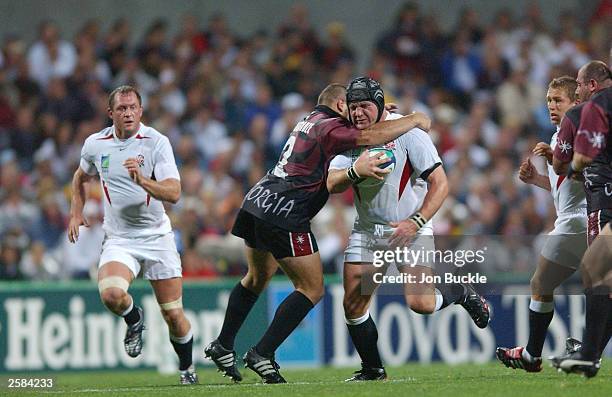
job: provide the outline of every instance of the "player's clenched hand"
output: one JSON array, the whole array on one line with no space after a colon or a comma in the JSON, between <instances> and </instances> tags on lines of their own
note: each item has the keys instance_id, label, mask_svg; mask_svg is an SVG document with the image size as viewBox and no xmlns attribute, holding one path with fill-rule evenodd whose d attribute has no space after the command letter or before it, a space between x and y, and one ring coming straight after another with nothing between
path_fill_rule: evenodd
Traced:
<instances>
[{"instance_id":1,"label":"player's clenched hand","mask_svg":"<svg viewBox=\"0 0 612 397\"><path fill-rule=\"evenodd\" d=\"M414 112L409 115L414 118L417 123L417 127L423 130L428 132L430 130L431 126L431 120L425 113L419 112Z\"/></svg>"},{"instance_id":2,"label":"player's clenched hand","mask_svg":"<svg viewBox=\"0 0 612 397\"><path fill-rule=\"evenodd\" d=\"M532 152L536 155L539 156L546 157L547 160L549 164L552 164L553 154L552 148L547 144L543 142L539 142L534 148Z\"/></svg>"},{"instance_id":3,"label":"player's clenched hand","mask_svg":"<svg viewBox=\"0 0 612 397\"><path fill-rule=\"evenodd\" d=\"M389 239L389 244L393 247L404 247L409 245L412 241L418 230L417 226L414 221L408 220L404 220L400 222L390 222L389 225L397 229L393 233Z\"/></svg>"},{"instance_id":4,"label":"player's clenched hand","mask_svg":"<svg viewBox=\"0 0 612 397\"><path fill-rule=\"evenodd\" d=\"M536 174L536 170L528 157L527 159L522 162L519 169L519 179L525 183L532 183L534 179Z\"/></svg>"},{"instance_id":5,"label":"player's clenched hand","mask_svg":"<svg viewBox=\"0 0 612 397\"><path fill-rule=\"evenodd\" d=\"M79 228L81 225L89 227L88 221L81 215L77 216L72 216L70 219L68 229L68 237L70 242L74 243L78 240L79 234Z\"/></svg>"},{"instance_id":6,"label":"player's clenched hand","mask_svg":"<svg viewBox=\"0 0 612 397\"><path fill-rule=\"evenodd\" d=\"M354 164L354 168L358 175L363 178L372 177L380 180L384 180L384 175L389 173L391 169L383 169L379 168L379 165L384 164L390 160L381 158L385 153L379 152L374 156L370 157L370 153L368 150L364 150Z\"/></svg>"},{"instance_id":7,"label":"player's clenched hand","mask_svg":"<svg viewBox=\"0 0 612 397\"><path fill-rule=\"evenodd\" d=\"M139 168L138 160L134 158L129 158L124 161L123 165L127 170L129 174L131 179L138 184L140 184L142 175L140 171L140 166Z\"/></svg>"}]
</instances>

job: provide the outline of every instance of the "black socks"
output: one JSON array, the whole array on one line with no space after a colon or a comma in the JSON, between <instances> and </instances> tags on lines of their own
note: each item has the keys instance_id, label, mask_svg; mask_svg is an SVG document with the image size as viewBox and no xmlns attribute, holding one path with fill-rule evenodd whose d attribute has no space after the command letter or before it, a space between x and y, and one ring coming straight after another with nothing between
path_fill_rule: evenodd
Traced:
<instances>
[{"instance_id":1,"label":"black socks","mask_svg":"<svg viewBox=\"0 0 612 397\"><path fill-rule=\"evenodd\" d=\"M235 338L239 330L258 298L258 295L246 288L239 282L233 289L230 295L222 329L218 337L220 344L225 348L233 351Z\"/></svg>"},{"instance_id":2,"label":"black socks","mask_svg":"<svg viewBox=\"0 0 612 397\"><path fill-rule=\"evenodd\" d=\"M300 323L314 306L308 297L298 291L294 291L282 301L276 311L272 322L263 336L255 348L256 352L265 357L271 358L276 350L282 343Z\"/></svg>"},{"instance_id":3,"label":"black socks","mask_svg":"<svg viewBox=\"0 0 612 397\"><path fill-rule=\"evenodd\" d=\"M359 324L349 324L349 322L353 322L355 320L347 320L347 325L350 336L361 359L364 367L375 368L382 368L382 364L379 352L377 346L378 334L376 326L369 313L367 320Z\"/></svg>"},{"instance_id":4,"label":"black socks","mask_svg":"<svg viewBox=\"0 0 612 397\"><path fill-rule=\"evenodd\" d=\"M171 343L174 349L178 356L179 360L179 370L183 371L188 369L192 364L193 341L193 337L190 330L188 335L182 338L171 338ZM187 342L181 343L181 339L186 339L188 336L189 338Z\"/></svg>"},{"instance_id":5,"label":"black socks","mask_svg":"<svg viewBox=\"0 0 612 397\"><path fill-rule=\"evenodd\" d=\"M544 343L547 333L548 328L554 316L554 310L549 312L537 312L529 308L529 339L526 348L528 352L532 357L537 358L541 357Z\"/></svg>"},{"instance_id":6,"label":"black socks","mask_svg":"<svg viewBox=\"0 0 612 397\"><path fill-rule=\"evenodd\" d=\"M130 311L127 314L123 315L124 320L128 326L136 323L141 320L140 319L140 314L137 306L132 303L132 307Z\"/></svg>"}]
</instances>

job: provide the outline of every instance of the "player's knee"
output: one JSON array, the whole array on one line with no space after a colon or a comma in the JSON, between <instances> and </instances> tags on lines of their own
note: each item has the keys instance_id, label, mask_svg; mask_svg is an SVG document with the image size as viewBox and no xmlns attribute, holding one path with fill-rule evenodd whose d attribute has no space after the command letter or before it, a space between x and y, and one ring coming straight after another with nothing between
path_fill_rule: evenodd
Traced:
<instances>
[{"instance_id":1,"label":"player's knee","mask_svg":"<svg viewBox=\"0 0 612 397\"><path fill-rule=\"evenodd\" d=\"M368 300L360 299L362 297L355 297L354 299L348 298L345 294L345 298L343 301L343 305L345 316L346 318L351 319L364 315L368 308Z\"/></svg>"},{"instance_id":2,"label":"player's knee","mask_svg":"<svg viewBox=\"0 0 612 397\"><path fill-rule=\"evenodd\" d=\"M309 285L305 286L302 286L295 288L307 297L311 301L313 305L316 305L322 298L324 294L324 289L323 285Z\"/></svg>"},{"instance_id":3,"label":"player's knee","mask_svg":"<svg viewBox=\"0 0 612 397\"><path fill-rule=\"evenodd\" d=\"M183 321L186 321L183 310L181 309L172 309L170 310L162 310L162 315L165 321L171 329L173 329L181 325Z\"/></svg>"},{"instance_id":4,"label":"player's knee","mask_svg":"<svg viewBox=\"0 0 612 397\"><path fill-rule=\"evenodd\" d=\"M163 318L171 329L178 327L186 320L183 309L182 301L182 297L180 297L173 301L165 303L160 303L160 307Z\"/></svg>"},{"instance_id":5,"label":"player's knee","mask_svg":"<svg viewBox=\"0 0 612 397\"><path fill-rule=\"evenodd\" d=\"M324 288L321 284L321 286L317 287L313 290L314 299L313 300L313 304L315 304L317 303L323 298L324 294Z\"/></svg>"},{"instance_id":6,"label":"player's knee","mask_svg":"<svg viewBox=\"0 0 612 397\"><path fill-rule=\"evenodd\" d=\"M109 287L111 288L107 288L100 292L100 296L102 301L104 305L110 308L116 308L121 305L123 301L127 296L127 292L119 288L113 287Z\"/></svg>"},{"instance_id":7,"label":"player's knee","mask_svg":"<svg viewBox=\"0 0 612 397\"><path fill-rule=\"evenodd\" d=\"M538 274L534 274L530 280L530 286L532 294L533 295L537 295L539 296L552 294L552 291L549 291L550 288L546 288L545 285L542 281Z\"/></svg>"},{"instance_id":8,"label":"player's knee","mask_svg":"<svg viewBox=\"0 0 612 397\"><path fill-rule=\"evenodd\" d=\"M411 310L419 314L432 314L435 310L435 297L430 295L412 295L406 300Z\"/></svg>"},{"instance_id":9,"label":"player's knee","mask_svg":"<svg viewBox=\"0 0 612 397\"><path fill-rule=\"evenodd\" d=\"M268 282L273 274L266 272L250 272L243 278L242 283L244 287L258 294L262 292L265 288Z\"/></svg>"},{"instance_id":10,"label":"player's knee","mask_svg":"<svg viewBox=\"0 0 612 397\"><path fill-rule=\"evenodd\" d=\"M119 276L108 276L98 281L98 288L102 302L109 308L113 310L117 310L121 307L128 295L127 291L129 287L129 281Z\"/></svg>"}]
</instances>

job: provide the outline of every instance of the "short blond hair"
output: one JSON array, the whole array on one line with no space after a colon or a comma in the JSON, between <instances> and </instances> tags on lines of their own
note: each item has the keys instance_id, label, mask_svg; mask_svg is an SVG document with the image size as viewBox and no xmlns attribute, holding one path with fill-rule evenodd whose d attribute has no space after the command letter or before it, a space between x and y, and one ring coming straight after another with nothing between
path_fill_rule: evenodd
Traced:
<instances>
[{"instance_id":1,"label":"short blond hair","mask_svg":"<svg viewBox=\"0 0 612 397\"><path fill-rule=\"evenodd\" d=\"M551 80L548 86L549 89L560 89L565 92L572 103L576 101L576 95L577 83L575 79L569 76L565 75L565 76L558 77Z\"/></svg>"}]
</instances>

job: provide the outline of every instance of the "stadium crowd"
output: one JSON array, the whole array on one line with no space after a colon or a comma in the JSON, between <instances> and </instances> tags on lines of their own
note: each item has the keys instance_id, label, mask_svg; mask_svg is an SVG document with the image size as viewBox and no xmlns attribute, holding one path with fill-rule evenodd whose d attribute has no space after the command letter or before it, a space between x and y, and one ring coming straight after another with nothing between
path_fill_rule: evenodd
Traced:
<instances>
[{"instance_id":1,"label":"stadium crowd","mask_svg":"<svg viewBox=\"0 0 612 397\"><path fill-rule=\"evenodd\" d=\"M296 4L280 25L244 38L234 33L223 14L216 14L204 23L185 15L177 35L171 36L166 20L153 21L141 39L133 37L129 19L116 20L106 32L96 19L86 21L72 40L63 38L60 27L50 20L41 24L36 42L27 43L17 34L4 37L0 60L0 280L88 279L96 267L104 234L101 227L102 215L101 195L97 184L84 212L90 223L75 246L67 242L66 231L68 218L70 179L80 159L80 149L86 137L110 124L106 113L109 91L121 84L135 84L143 96L144 122L166 134L171 141L182 177L182 197L177 205L168 206L184 268L184 276L210 278L244 273L243 242L228 234L245 192L276 162L292 126L312 108L321 89L330 82L347 83L351 78L364 73L382 82L387 101L398 104L400 112L423 111L433 116L432 136L443 159L450 185L450 195L435 220L437 235L537 235L551 229L556 214L549 193L518 181L518 165L538 141L548 142L554 130L548 118L545 97L547 84L552 76L575 75L578 68L591 59L608 60L612 4L604 0L593 15L581 15L581 10L563 10L555 26L547 26L535 2L517 16L502 8L492 20L484 21L475 9L466 8L450 30L441 30L435 15L426 15L415 3L406 3L376 40L367 69L360 71L354 50L348 43L343 22L332 22L321 32L313 27L306 7ZM327 272L334 272L349 235L354 215L351 193L333 196L313 226ZM526 256L524 266L534 259Z\"/></svg>"}]
</instances>

